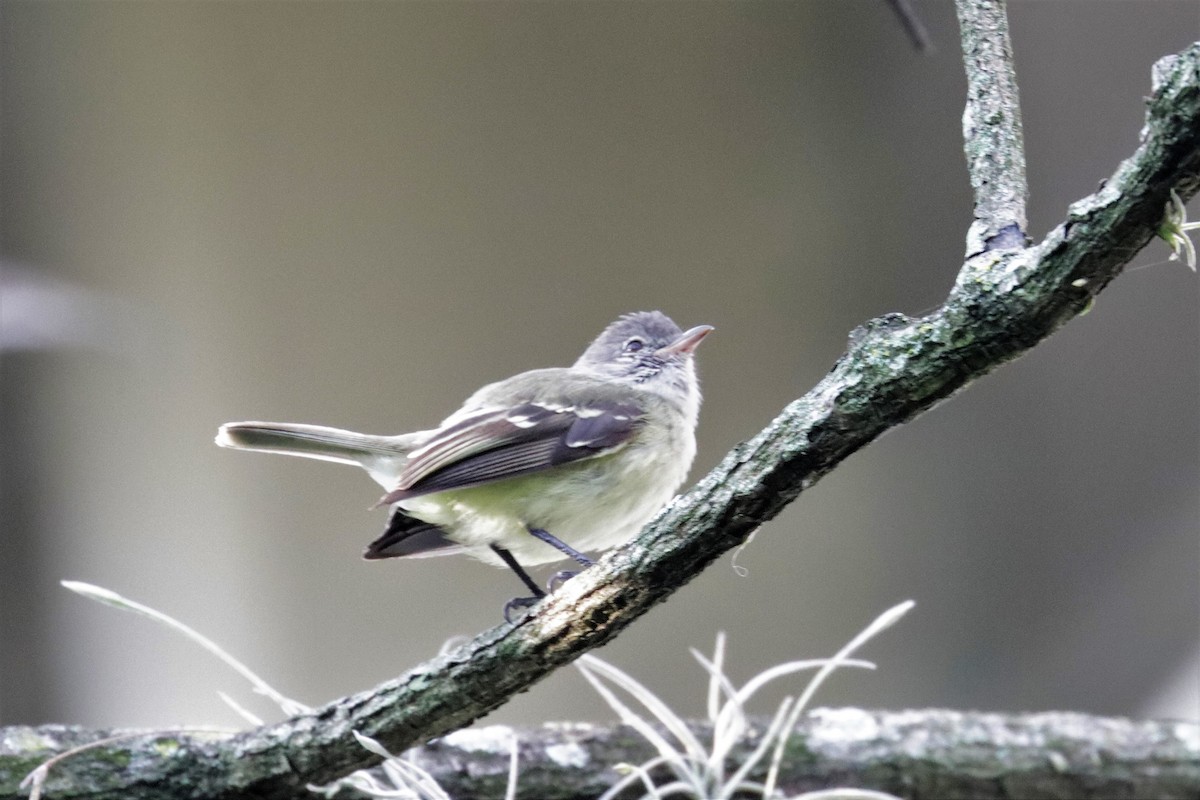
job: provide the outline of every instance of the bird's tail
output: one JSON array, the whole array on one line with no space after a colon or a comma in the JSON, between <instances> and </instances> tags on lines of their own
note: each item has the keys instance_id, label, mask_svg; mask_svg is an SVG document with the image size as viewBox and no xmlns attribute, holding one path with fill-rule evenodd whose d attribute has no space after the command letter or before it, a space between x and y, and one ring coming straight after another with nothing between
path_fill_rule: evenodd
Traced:
<instances>
[{"instance_id":1,"label":"bird's tail","mask_svg":"<svg viewBox=\"0 0 1200 800\"><path fill-rule=\"evenodd\" d=\"M284 454L357 465L373 473L387 464L401 462L413 447L412 436L377 436L315 425L250 421L225 424L221 426L215 441L220 446L236 449Z\"/></svg>"}]
</instances>

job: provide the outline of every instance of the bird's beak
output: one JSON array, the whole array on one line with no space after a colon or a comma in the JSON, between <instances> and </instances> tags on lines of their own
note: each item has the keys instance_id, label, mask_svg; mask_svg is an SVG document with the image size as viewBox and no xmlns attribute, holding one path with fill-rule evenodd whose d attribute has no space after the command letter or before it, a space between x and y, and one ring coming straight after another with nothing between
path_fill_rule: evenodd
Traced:
<instances>
[{"instance_id":1,"label":"bird's beak","mask_svg":"<svg viewBox=\"0 0 1200 800\"><path fill-rule=\"evenodd\" d=\"M714 330L713 326L707 325L701 325L692 328L682 334L673 342L659 349L655 354L661 357L668 357L676 355L690 355L705 337Z\"/></svg>"}]
</instances>

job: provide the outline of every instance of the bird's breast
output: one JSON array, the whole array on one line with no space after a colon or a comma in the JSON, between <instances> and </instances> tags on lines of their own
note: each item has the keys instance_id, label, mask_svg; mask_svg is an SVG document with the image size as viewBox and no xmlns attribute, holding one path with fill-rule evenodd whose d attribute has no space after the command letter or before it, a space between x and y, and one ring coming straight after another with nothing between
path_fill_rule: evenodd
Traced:
<instances>
[{"instance_id":1,"label":"bird's breast","mask_svg":"<svg viewBox=\"0 0 1200 800\"><path fill-rule=\"evenodd\" d=\"M649 430L614 453L484 485L441 492L401 502L407 513L442 527L453 540L482 551L476 554L490 561L494 559L486 546L494 544L511 551L522 564L531 565L562 559L560 552L529 535L526 528L541 528L583 552L604 550L626 542L673 496L687 475L696 449L691 430Z\"/></svg>"}]
</instances>

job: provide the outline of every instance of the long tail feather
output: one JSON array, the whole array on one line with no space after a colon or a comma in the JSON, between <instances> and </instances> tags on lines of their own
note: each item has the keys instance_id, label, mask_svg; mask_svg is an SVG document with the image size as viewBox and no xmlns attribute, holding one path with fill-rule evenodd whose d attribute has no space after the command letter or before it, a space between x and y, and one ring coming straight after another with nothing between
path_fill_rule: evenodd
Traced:
<instances>
[{"instance_id":1,"label":"long tail feather","mask_svg":"<svg viewBox=\"0 0 1200 800\"><path fill-rule=\"evenodd\" d=\"M386 462L401 462L413 446L413 436L378 436L314 425L250 421L225 424L221 426L215 441L219 446L236 449L293 455L361 466L372 473Z\"/></svg>"}]
</instances>

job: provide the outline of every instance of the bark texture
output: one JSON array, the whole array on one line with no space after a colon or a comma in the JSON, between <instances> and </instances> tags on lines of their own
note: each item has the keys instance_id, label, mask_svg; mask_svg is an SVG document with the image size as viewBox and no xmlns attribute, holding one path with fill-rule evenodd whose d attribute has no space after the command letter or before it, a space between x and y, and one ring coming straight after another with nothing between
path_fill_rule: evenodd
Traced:
<instances>
[{"instance_id":1,"label":"bark texture","mask_svg":"<svg viewBox=\"0 0 1200 800\"><path fill-rule=\"evenodd\" d=\"M997 798L1153 798L1172 800L1200 797L1200 724L1177 722L1142 722L1069 713L1006 715L935 710L886 712L846 709L815 709L801 721L784 760L778 787L789 795L836 785L878 790L909 798ZM643 763L656 754L631 728L560 723L525 729L494 727L460 732L407 753L405 757L427 770L455 800L503 798L508 778L511 736L519 742L519 797L546 800L583 800L596 797L620 777L613 765ZM0 798L17 798L16 784L27 770L63 748L88 744L111 733L59 726L9 729L0 740ZM80 780L99 781L116 760L123 769L133 769L135 758L99 759L88 773L65 764L50 774L46 789L51 798L96 796L81 790ZM203 737L148 735L128 741L126 746L166 759L179 750L206 746ZM176 797L159 786L129 784L121 796L132 799ZM736 761L752 750L768 720L760 719L756 732L731 754ZM697 736L707 742L707 728L695 725ZM749 776L761 781L766 765Z\"/></svg>"},{"instance_id":2,"label":"bark texture","mask_svg":"<svg viewBox=\"0 0 1200 800\"><path fill-rule=\"evenodd\" d=\"M1025 206L1028 193L1022 124L1019 109L1019 98L1004 0L959 0L956 4L960 24L962 49L968 85L963 121L964 148L975 199L975 218L968 232L966 256L970 257L989 249L1023 247L1028 244Z\"/></svg>"}]
</instances>

